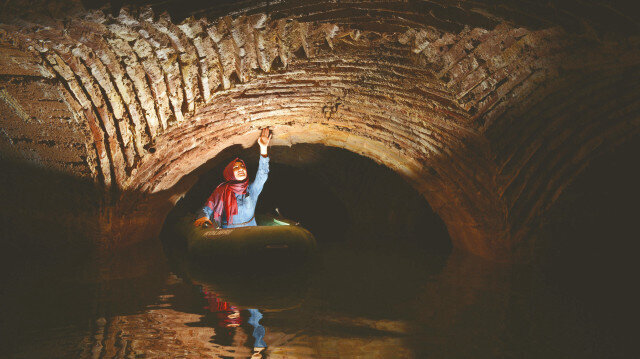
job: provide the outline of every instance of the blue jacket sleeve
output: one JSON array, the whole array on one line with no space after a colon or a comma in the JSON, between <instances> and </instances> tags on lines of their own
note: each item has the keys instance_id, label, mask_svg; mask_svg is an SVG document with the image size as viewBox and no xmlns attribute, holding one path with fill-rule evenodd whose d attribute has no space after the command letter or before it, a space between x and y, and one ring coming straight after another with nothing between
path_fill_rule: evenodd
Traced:
<instances>
[{"instance_id":1,"label":"blue jacket sleeve","mask_svg":"<svg viewBox=\"0 0 640 359\"><path fill-rule=\"evenodd\" d=\"M206 205L196 214L196 218L206 217L210 220L213 213L213 209L212 209L208 206Z\"/></svg>"},{"instance_id":2,"label":"blue jacket sleeve","mask_svg":"<svg viewBox=\"0 0 640 359\"><path fill-rule=\"evenodd\" d=\"M264 157L260 156L259 160L259 164L256 176L254 182L250 184L249 189L249 194L255 198L257 198L261 192L266 181L267 181L269 170L269 157Z\"/></svg>"}]
</instances>

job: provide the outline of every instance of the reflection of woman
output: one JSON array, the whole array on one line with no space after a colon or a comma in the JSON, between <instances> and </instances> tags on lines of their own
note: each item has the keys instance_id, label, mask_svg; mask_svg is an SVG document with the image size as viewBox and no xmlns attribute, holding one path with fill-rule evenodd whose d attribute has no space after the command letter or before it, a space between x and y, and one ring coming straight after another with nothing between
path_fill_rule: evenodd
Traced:
<instances>
[{"instance_id":1,"label":"reflection of woman","mask_svg":"<svg viewBox=\"0 0 640 359\"><path fill-rule=\"evenodd\" d=\"M255 339L254 346L254 350L260 352L266 348L267 346L264 340L265 333L265 329L259 322L263 316L261 312L257 309L247 309L251 315L247 322L254 327L252 335Z\"/></svg>"},{"instance_id":2,"label":"reflection of woman","mask_svg":"<svg viewBox=\"0 0 640 359\"><path fill-rule=\"evenodd\" d=\"M246 167L243 160L236 158L227 165L223 172L225 181L215 189L198 215L194 225L200 226L206 223L212 225L211 218L216 224L216 228L232 228L250 226L256 226L254 215L258 197L267 179L269 170L269 161L267 149L271 136L268 128L264 128L258 141L260 148L259 166L254 182L249 184Z\"/></svg>"},{"instance_id":3,"label":"reflection of woman","mask_svg":"<svg viewBox=\"0 0 640 359\"><path fill-rule=\"evenodd\" d=\"M240 313L240 308L219 298L215 293L203 288L201 289L208 303L209 304L203 308L217 316L217 326L228 329L239 327L242 323L242 319ZM264 340L265 332L265 328L259 323L263 316L261 312L257 309L248 309L250 316L246 322L254 328L252 334L254 338L254 343L253 347L254 351L252 358L262 358L261 354L265 350L267 346Z\"/></svg>"},{"instance_id":4,"label":"reflection of woman","mask_svg":"<svg viewBox=\"0 0 640 359\"><path fill-rule=\"evenodd\" d=\"M205 296L205 298L208 302L208 306L204 308L210 312L215 314L218 318L220 326L229 328L234 327L238 327L241 323L240 310L238 307L220 299L216 294L203 288L202 291Z\"/></svg>"}]
</instances>

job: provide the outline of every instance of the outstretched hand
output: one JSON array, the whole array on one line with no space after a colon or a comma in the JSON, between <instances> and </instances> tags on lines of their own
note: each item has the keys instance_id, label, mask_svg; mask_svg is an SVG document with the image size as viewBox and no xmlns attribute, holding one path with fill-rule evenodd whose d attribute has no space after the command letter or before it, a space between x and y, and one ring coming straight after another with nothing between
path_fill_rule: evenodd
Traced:
<instances>
[{"instance_id":1,"label":"outstretched hand","mask_svg":"<svg viewBox=\"0 0 640 359\"><path fill-rule=\"evenodd\" d=\"M258 143L260 147L260 150L262 155L266 155L267 153L267 148L271 138L272 134L271 134L269 129L267 128L263 128L260 136L258 139Z\"/></svg>"}]
</instances>

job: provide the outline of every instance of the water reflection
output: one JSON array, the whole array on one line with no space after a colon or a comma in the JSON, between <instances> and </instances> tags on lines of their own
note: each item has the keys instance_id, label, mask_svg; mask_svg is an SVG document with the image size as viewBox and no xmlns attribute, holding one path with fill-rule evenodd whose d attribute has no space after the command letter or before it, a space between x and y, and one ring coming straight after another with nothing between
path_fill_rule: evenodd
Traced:
<instances>
[{"instance_id":1,"label":"water reflection","mask_svg":"<svg viewBox=\"0 0 640 359\"><path fill-rule=\"evenodd\" d=\"M257 309L248 309L250 316L248 323L252 325L254 329L252 334L255 340L253 347L254 351L254 357L259 354L260 354L267 348L267 344L265 343L264 338L266 330L260 323L260 321L263 317L262 313Z\"/></svg>"},{"instance_id":2,"label":"water reflection","mask_svg":"<svg viewBox=\"0 0 640 359\"><path fill-rule=\"evenodd\" d=\"M220 328L218 336L211 339L221 343L228 341L224 339L232 337L231 331L243 324L243 316L241 316L241 309L237 306L225 301L213 292L202 287L202 292L208 304L203 308L208 311L202 319L202 322L211 323L214 328ZM245 322L253 327L252 335L254 339L253 345L254 355L251 357L261 357L260 354L268 347L264 340L265 333L265 329L259 322L263 317L262 313L256 308L246 309L249 314L249 318ZM210 320L208 316L214 316Z\"/></svg>"},{"instance_id":3,"label":"water reflection","mask_svg":"<svg viewBox=\"0 0 640 359\"><path fill-rule=\"evenodd\" d=\"M382 243L337 244L323 247L315 261L303 267L268 265L246 269L247 263L224 270L204 269L184 261L181 266L166 260L162 250L140 250L127 257L112 258L97 264L48 275L42 270L30 279L14 280L3 294L3 345L1 353L8 358L119 358L136 357L159 358L259 358L354 358L439 358L464 357L485 358L508 357L528 358L599 357L624 357L629 351L623 332L594 320L592 309L585 300L549 287L534 268L499 265L470 256L433 254L391 241Z\"/></svg>"}]
</instances>

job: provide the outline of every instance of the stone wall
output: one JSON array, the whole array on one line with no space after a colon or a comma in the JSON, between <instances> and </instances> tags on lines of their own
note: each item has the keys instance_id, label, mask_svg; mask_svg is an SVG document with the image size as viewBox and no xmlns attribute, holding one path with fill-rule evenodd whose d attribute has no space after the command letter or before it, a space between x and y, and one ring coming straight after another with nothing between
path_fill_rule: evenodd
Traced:
<instances>
[{"instance_id":1,"label":"stone wall","mask_svg":"<svg viewBox=\"0 0 640 359\"><path fill-rule=\"evenodd\" d=\"M518 2L509 5L478 2L340 2L320 6L305 2L252 2L189 10L192 18L173 8L179 21L157 7L85 10L78 4L66 19L58 6L43 13L13 4L17 18L4 17L0 29L0 104L2 108L2 156L91 180L107 194L99 221L107 239L117 246L155 236L172 205L193 183L186 176L207 166L207 161L232 144L252 145L260 127L270 127L274 134L273 144L318 143L360 153L394 170L423 195L445 223L456 247L490 258L506 261L529 257L537 245L531 233L565 187L595 156L636 135L639 128L637 89L640 59L637 43L638 22L617 7L595 4L577 6L578 12L568 14L566 1L554 8Z\"/></svg>"}]
</instances>

